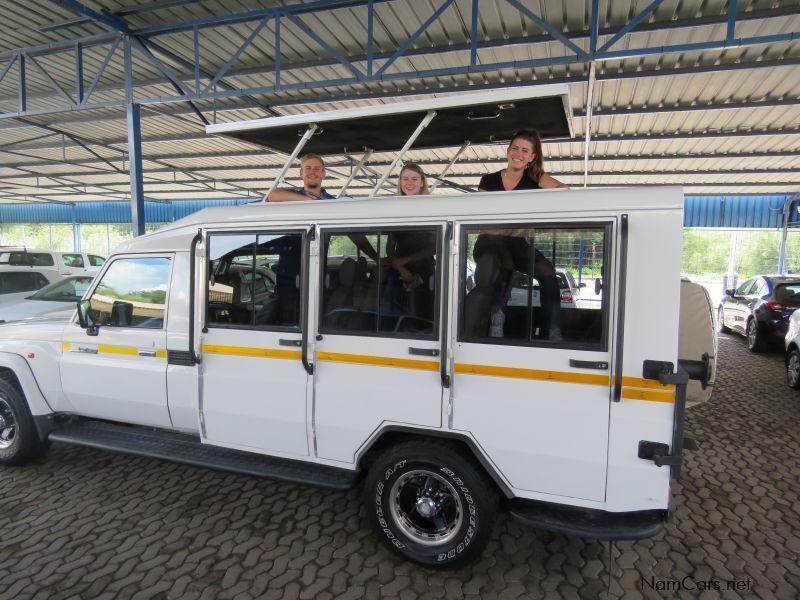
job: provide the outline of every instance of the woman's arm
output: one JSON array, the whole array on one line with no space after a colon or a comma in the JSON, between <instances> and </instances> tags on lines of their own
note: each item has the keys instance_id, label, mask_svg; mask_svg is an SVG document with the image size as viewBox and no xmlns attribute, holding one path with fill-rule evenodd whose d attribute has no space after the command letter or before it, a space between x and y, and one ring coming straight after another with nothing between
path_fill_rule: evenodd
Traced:
<instances>
[{"instance_id":1,"label":"woman's arm","mask_svg":"<svg viewBox=\"0 0 800 600\"><path fill-rule=\"evenodd\" d=\"M540 188L569 188L569 186L563 183L558 180L547 174L543 174L538 181Z\"/></svg>"}]
</instances>

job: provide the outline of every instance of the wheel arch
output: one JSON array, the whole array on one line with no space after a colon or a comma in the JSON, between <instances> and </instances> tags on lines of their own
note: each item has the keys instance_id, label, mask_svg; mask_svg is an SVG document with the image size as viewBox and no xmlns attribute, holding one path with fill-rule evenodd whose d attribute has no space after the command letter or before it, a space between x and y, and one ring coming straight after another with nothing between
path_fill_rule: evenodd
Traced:
<instances>
[{"instance_id":1,"label":"wheel arch","mask_svg":"<svg viewBox=\"0 0 800 600\"><path fill-rule=\"evenodd\" d=\"M54 413L44 397L28 364L22 356L6 352L0 352L0 379L4 380L18 391L27 405L32 415L40 437L42 440L46 439L52 427L52 418Z\"/></svg>"},{"instance_id":2,"label":"wheel arch","mask_svg":"<svg viewBox=\"0 0 800 600\"><path fill-rule=\"evenodd\" d=\"M457 451L463 452L470 456L494 484L503 496L510 499L516 496L509 485L484 454L477 443L467 435L451 432L434 430L418 429L413 427L390 425L379 429L362 447L358 452L356 458L357 468L363 472L367 471L376 457L386 450L401 443L417 440L422 441L433 441L446 444Z\"/></svg>"}]
</instances>

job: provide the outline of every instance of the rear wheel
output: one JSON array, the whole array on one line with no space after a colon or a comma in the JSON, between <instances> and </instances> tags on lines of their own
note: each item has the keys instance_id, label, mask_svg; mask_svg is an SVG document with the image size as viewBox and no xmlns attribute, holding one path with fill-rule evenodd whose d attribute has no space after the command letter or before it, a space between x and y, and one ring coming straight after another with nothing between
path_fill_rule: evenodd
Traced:
<instances>
[{"instance_id":1,"label":"rear wheel","mask_svg":"<svg viewBox=\"0 0 800 600\"><path fill-rule=\"evenodd\" d=\"M730 329L724 325L724 311L722 306L719 306L717 313L717 330L721 333L730 333Z\"/></svg>"},{"instance_id":2,"label":"rear wheel","mask_svg":"<svg viewBox=\"0 0 800 600\"><path fill-rule=\"evenodd\" d=\"M404 558L430 567L457 568L476 558L487 544L496 518L497 508L497 495L479 467L447 445L434 442L408 442L392 448L381 455L370 468L365 484L364 499L368 517L382 539L392 551Z\"/></svg>"},{"instance_id":3,"label":"rear wheel","mask_svg":"<svg viewBox=\"0 0 800 600\"><path fill-rule=\"evenodd\" d=\"M27 404L19 391L5 380L0 379L0 465L20 465L43 453L47 449L48 443L40 441L34 422Z\"/></svg>"},{"instance_id":4,"label":"rear wheel","mask_svg":"<svg viewBox=\"0 0 800 600\"><path fill-rule=\"evenodd\" d=\"M786 360L786 364L787 384L794 389L800 389L800 352L795 348L790 351Z\"/></svg>"},{"instance_id":5,"label":"rear wheel","mask_svg":"<svg viewBox=\"0 0 800 600\"><path fill-rule=\"evenodd\" d=\"M758 326L756 321L754 318L750 318L747 323L745 332L746 336L748 349L752 352L760 352L764 350L765 344L763 334L759 332Z\"/></svg>"}]
</instances>

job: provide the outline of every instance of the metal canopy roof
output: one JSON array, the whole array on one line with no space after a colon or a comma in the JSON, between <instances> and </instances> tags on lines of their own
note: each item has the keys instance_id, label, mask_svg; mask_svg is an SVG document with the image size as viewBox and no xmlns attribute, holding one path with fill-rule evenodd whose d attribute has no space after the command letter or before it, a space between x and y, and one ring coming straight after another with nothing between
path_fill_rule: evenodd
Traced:
<instances>
[{"instance_id":1,"label":"metal canopy roof","mask_svg":"<svg viewBox=\"0 0 800 600\"><path fill-rule=\"evenodd\" d=\"M228 0L4 0L0 42L0 203L126 200L130 191L126 105L140 106L144 195L149 200L258 197L269 187L287 157L238 139L206 135L205 125L341 109L367 108L412 100L439 100L449 94L559 84L569 87L572 137L545 140L546 169L571 186L679 184L690 194L790 194L800 192L800 5L794 0L690 0L682 2L639 0L623 3L607 0L438 0L429 3L410 0ZM481 175L504 166L504 147L475 143L466 151L447 177L461 186L475 186ZM407 156L435 175L444 170L458 148L413 149ZM345 181L358 156L329 151L327 188L334 191ZM377 150L366 174L349 189L367 191L393 158ZM287 183L297 183L292 169Z\"/></svg>"},{"instance_id":2,"label":"metal canopy roof","mask_svg":"<svg viewBox=\"0 0 800 600\"><path fill-rule=\"evenodd\" d=\"M230 123L206 126L206 132L223 134L288 154L294 150L307 125L318 124L319 128L303 147L303 151L321 154L342 154L370 149L379 152L400 150L427 114L433 110L435 116L410 147L417 149L430 149L457 146L467 141L473 144L489 144L509 141L514 132L526 128L536 128L544 138L571 138L572 131L568 87L563 85L510 89L377 106L256 119L239 123Z\"/></svg>"}]
</instances>

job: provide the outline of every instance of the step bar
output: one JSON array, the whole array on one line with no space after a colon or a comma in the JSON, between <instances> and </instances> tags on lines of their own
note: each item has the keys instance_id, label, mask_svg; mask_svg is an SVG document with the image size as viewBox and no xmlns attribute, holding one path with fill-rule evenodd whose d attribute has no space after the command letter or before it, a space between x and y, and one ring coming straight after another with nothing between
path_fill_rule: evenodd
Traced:
<instances>
[{"instance_id":1,"label":"step bar","mask_svg":"<svg viewBox=\"0 0 800 600\"><path fill-rule=\"evenodd\" d=\"M219 470L268 478L273 480L299 483L339 491L350 489L358 480L359 472L302 461L280 458L203 444L198 436L94 420L77 420L53 430L48 436L51 441L67 443Z\"/></svg>"}]
</instances>

